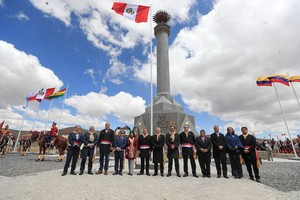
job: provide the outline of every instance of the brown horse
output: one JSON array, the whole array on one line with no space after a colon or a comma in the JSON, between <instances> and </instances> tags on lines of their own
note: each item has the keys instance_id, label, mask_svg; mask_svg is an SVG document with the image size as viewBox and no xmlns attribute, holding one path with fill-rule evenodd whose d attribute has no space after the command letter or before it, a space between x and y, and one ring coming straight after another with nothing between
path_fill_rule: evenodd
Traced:
<instances>
[{"instance_id":1,"label":"brown horse","mask_svg":"<svg viewBox=\"0 0 300 200\"><path fill-rule=\"evenodd\" d=\"M29 148L30 148L32 143L35 142L39 135L40 134L36 131L32 132L31 130L30 133L23 137L20 141L20 146L23 146L21 154L23 156L25 156L28 149Z\"/></svg>"},{"instance_id":2,"label":"brown horse","mask_svg":"<svg viewBox=\"0 0 300 200\"><path fill-rule=\"evenodd\" d=\"M59 151L59 156L57 160L59 162L61 162L63 160L65 151L67 147L67 139L63 137L59 136L55 136L53 140L53 146L55 146ZM44 161L45 159L46 145L45 146L46 142L45 135L42 133L41 132L39 139L39 153L38 157L36 161Z\"/></svg>"},{"instance_id":3,"label":"brown horse","mask_svg":"<svg viewBox=\"0 0 300 200\"><path fill-rule=\"evenodd\" d=\"M8 142L9 139L7 135L3 133L1 133L0 136L0 155L5 155L6 146Z\"/></svg>"}]
</instances>

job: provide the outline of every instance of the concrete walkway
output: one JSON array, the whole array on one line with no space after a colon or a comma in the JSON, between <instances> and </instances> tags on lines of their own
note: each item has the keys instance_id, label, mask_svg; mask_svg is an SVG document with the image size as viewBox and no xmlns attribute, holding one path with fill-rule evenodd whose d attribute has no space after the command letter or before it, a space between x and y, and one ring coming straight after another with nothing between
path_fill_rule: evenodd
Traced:
<instances>
[{"instance_id":1,"label":"concrete walkway","mask_svg":"<svg viewBox=\"0 0 300 200\"><path fill-rule=\"evenodd\" d=\"M127 176L127 164L123 176L118 175L112 176L113 170L111 167L108 175L91 175L85 174L81 176L68 175L61 177L62 170L49 171L35 174L31 174L15 177L0 177L0 199L10 200L20 199L24 200L39 199L47 200L62 199L84 200L111 199L133 200L137 199L141 200L164 199L170 199L174 200L181 199L214 199L231 200L262 199L266 200L283 199L300 200L300 191L286 192L282 192L250 180L246 177L240 179L228 178L230 179L221 178L217 179L215 167L211 165L212 173L212 178L195 178L191 176L184 178L177 178L174 173L172 177L150 176L136 176L139 170L135 170L133 176ZM94 172L99 167L98 160L94 166ZM197 168L198 175L201 169ZM111 166L114 161L110 161ZM76 170L78 173L79 166Z\"/></svg>"}]
</instances>

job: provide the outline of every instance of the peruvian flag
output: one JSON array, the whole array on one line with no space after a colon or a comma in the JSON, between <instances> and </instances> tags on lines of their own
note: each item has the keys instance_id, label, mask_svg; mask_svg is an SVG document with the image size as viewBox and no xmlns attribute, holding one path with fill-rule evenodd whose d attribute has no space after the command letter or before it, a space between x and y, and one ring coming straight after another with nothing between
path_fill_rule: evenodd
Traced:
<instances>
[{"instance_id":1,"label":"peruvian flag","mask_svg":"<svg viewBox=\"0 0 300 200\"><path fill-rule=\"evenodd\" d=\"M148 21L148 15L150 8L150 6L134 5L121 2L114 2L112 9L117 13L121 15L122 15L128 19L137 22L135 23L146 22Z\"/></svg>"},{"instance_id":2,"label":"peruvian flag","mask_svg":"<svg viewBox=\"0 0 300 200\"><path fill-rule=\"evenodd\" d=\"M49 88L45 90L44 89L43 87L41 90L40 89L35 98L35 100L36 100L40 102L44 99L45 99L49 96L54 93L55 88Z\"/></svg>"}]
</instances>

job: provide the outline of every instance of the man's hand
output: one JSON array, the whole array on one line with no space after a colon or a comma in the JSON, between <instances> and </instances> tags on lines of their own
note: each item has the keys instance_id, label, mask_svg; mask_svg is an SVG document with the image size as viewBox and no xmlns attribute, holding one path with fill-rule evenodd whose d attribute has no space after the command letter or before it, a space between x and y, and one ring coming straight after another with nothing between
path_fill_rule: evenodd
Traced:
<instances>
[{"instance_id":1,"label":"man's hand","mask_svg":"<svg viewBox=\"0 0 300 200\"><path fill-rule=\"evenodd\" d=\"M219 146L219 150L222 150L224 147L220 145Z\"/></svg>"},{"instance_id":2,"label":"man's hand","mask_svg":"<svg viewBox=\"0 0 300 200\"><path fill-rule=\"evenodd\" d=\"M250 152L247 148L246 150L245 148L244 153L249 153Z\"/></svg>"}]
</instances>

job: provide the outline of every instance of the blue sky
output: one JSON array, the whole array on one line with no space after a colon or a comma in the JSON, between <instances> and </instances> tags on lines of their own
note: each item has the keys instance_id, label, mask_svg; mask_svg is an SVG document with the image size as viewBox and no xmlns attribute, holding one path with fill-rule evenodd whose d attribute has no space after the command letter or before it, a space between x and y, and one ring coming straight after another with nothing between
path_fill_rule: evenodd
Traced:
<instances>
[{"instance_id":1,"label":"blue sky","mask_svg":"<svg viewBox=\"0 0 300 200\"><path fill-rule=\"evenodd\" d=\"M24 111L21 107L28 92L34 92L44 87L64 88L69 83L69 88L60 126L64 127L79 124L86 128L93 124L97 129L102 129L105 121L110 121L113 127L133 124L133 117L142 114L146 106L150 105L149 64L149 23L136 24L111 11L113 0L101 1L58 0L54 1L32 0L28 1L2 0L0 7L0 69L8 72L0 83L1 88L6 87L0 94L5 97L0 100L0 115L13 128L19 129ZM299 4L296 0L283 2L267 0L263 2L256 0L242 3L236 0L228 1L188 0L174 4L174 1L129 0L124 2L135 4L152 5L152 14L161 9L171 13L170 58L171 90L176 99L184 108L185 112L195 116L197 130L205 129L208 133L212 132L212 126L216 124L222 126L222 133L226 127L233 126L238 133L241 126L249 126L250 132L264 137L280 135L286 130L273 88L260 88L255 85L256 77L277 73L300 75L298 53L300 47L298 37L300 31ZM29 107L23 129L30 129L34 125L36 129L43 129L45 125L49 127L52 120L59 121L63 98L54 101L48 118L49 101L44 101L40 104L39 119L35 124L34 122L39 103L33 101ZM296 135L299 130L300 109L290 88L278 84L278 91L292 136ZM156 41L152 33L154 53L153 61L154 79L156 81ZM295 84L295 90L300 92L300 85Z\"/></svg>"}]
</instances>

